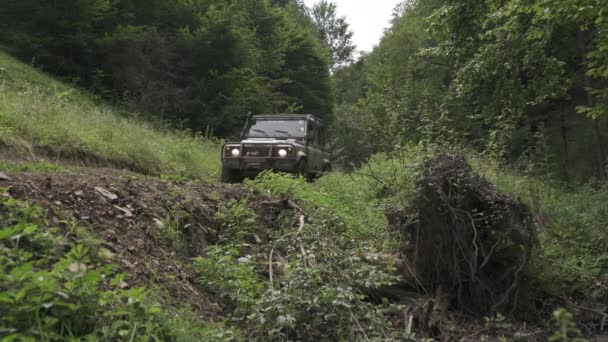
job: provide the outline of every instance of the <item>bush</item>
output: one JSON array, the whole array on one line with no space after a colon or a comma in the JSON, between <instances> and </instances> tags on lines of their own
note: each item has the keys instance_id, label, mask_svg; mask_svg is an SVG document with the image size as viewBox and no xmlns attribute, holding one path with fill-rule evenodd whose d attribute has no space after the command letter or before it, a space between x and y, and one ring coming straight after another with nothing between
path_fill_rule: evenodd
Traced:
<instances>
[{"instance_id":1,"label":"bush","mask_svg":"<svg viewBox=\"0 0 608 342\"><path fill-rule=\"evenodd\" d=\"M244 319L256 302L262 295L264 291L264 284L258 276L255 267L255 260L247 257L239 257L240 253L240 249L233 245L225 246L210 246L205 257L200 257L195 260L195 265L200 274L199 281L208 289L224 298L232 307L236 318Z\"/></svg>"}]
</instances>

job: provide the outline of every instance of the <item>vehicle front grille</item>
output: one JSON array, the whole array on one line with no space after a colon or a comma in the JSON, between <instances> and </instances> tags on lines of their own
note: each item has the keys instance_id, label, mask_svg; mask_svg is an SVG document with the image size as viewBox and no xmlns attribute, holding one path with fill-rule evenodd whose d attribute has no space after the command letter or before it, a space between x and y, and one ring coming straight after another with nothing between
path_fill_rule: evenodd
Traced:
<instances>
[{"instance_id":1,"label":"vehicle front grille","mask_svg":"<svg viewBox=\"0 0 608 342\"><path fill-rule=\"evenodd\" d=\"M247 145L248 144L244 145L243 146L243 156L246 157L270 157L271 153L272 145L253 144Z\"/></svg>"}]
</instances>

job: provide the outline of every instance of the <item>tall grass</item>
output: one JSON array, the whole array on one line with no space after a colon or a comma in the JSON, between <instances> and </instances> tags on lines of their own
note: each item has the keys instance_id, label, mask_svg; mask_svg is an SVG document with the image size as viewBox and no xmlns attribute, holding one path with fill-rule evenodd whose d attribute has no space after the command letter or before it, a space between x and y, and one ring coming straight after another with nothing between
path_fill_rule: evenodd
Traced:
<instances>
[{"instance_id":1,"label":"tall grass","mask_svg":"<svg viewBox=\"0 0 608 342\"><path fill-rule=\"evenodd\" d=\"M527 176L486 159L471 156L469 160L477 172L487 178L501 191L509 193L525 202L533 211L539 232L540 248L533 261L536 280L540 281L543 288L555 294L587 298L601 302L608 303L608 217L608 184L602 182L583 184L573 187L568 187L554 180Z\"/></svg>"},{"instance_id":2,"label":"tall grass","mask_svg":"<svg viewBox=\"0 0 608 342\"><path fill-rule=\"evenodd\" d=\"M220 166L218 143L204 137L184 132L161 130L142 120L133 113L126 113L114 107L94 100L90 95L66 85L0 51L0 144L10 147L14 152L26 156L42 153L58 158L94 164L129 168L135 171L156 175L172 175L209 180L217 178Z\"/></svg>"}]
</instances>

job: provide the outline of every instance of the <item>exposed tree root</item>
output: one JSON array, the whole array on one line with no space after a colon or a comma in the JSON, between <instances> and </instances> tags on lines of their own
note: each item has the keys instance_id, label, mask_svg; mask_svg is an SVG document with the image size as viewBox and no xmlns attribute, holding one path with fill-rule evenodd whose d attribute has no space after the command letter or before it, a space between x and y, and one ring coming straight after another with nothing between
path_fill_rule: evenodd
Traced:
<instances>
[{"instance_id":1,"label":"exposed tree root","mask_svg":"<svg viewBox=\"0 0 608 342\"><path fill-rule=\"evenodd\" d=\"M430 161L426 172L420 182L420 195L411 207L393 211L389 215L389 221L405 235L402 251L413 267L417 278L427 291L437 293L436 308L451 306L464 311L475 313L484 313L517 309L520 290L532 249L536 242L536 234L529 210L523 203L499 192L488 182L476 174L462 156L442 154ZM408 213L417 213L418 217L413 220Z\"/></svg>"}]
</instances>

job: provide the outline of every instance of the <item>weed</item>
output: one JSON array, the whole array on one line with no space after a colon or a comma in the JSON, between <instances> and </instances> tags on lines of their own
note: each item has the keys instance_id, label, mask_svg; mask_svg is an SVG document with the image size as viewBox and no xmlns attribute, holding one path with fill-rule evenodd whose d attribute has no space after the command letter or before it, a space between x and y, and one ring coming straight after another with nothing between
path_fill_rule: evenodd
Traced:
<instances>
[{"instance_id":1,"label":"weed","mask_svg":"<svg viewBox=\"0 0 608 342\"><path fill-rule=\"evenodd\" d=\"M216 217L223 223L222 232L221 236L224 241L246 241L251 242L255 233L256 225L256 214L249 208L247 199L243 199L239 200L230 200L225 204L221 205Z\"/></svg>"},{"instance_id":2,"label":"weed","mask_svg":"<svg viewBox=\"0 0 608 342\"><path fill-rule=\"evenodd\" d=\"M256 273L255 260L247 257L239 257L242 246L234 245L227 245L225 246L211 246L204 257L197 258L195 263L200 275L199 281L209 289L225 298L232 304L235 317L243 319L250 313L254 304L261 298L265 288L264 284Z\"/></svg>"},{"instance_id":3,"label":"weed","mask_svg":"<svg viewBox=\"0 0 608 342\"><path fill-rule=\"evenodd\" d=\"M185 244L184 245L183 230L184 222L188 219L189 213L182 209L179 203L170 208L169 209L169 215L165 220L157 222L156 229L157 227L157 235L159 235L161 239L170 243L174 250L183 252Z\"/></svg>"},{"instance_id":4,"label":"weed","mask_svg":"<svg viewBox=\"0 0 608 342\"><path fill-rule=\"evenodd\" d=\"M581 331L577 328L575 323L573 320L573 315L565 309L561 308L554 311L553 315L556 322L558 326L558 330L549 339L550 342L585 342L588 340L581 338Z\"/></svg>"},{"instance_id":5,"label":"weed","mask_svg":"<svg viewBox=\"0 0 608 342\"><path fill-rule=\"evenodd\" d=\"M257 217L246 200L232 201L222 207L218 214L226 224L219 245L211 247L206 255L197 259L196 264L201 283L209 289L227 298L232 305L234 322L240 322L246 330L247 338L262 340L339 340L374 339L402 335L393 329L385 315L396 310L392 305L374 305L366 300L365 290L389 284L395 281L391 264L382 262L370 263L365 258L377 251L377 237L364 230L364 223L356 222L357 214L355 209L316 185L307 183L300 179L273 173L266 173L247 184L251 193L265 194L275 200L286 196L297 203L304 212L284 211L274 220L275 229L261 232L268 235L269 242L265 244L251 240ZM382 221L378 220L378 225L367 229L382 229Z\"/></svg>"},{"instance_id":6,"label":"weed","mask_svg":"<svg viewBox=\"0 0 608 342\"><path fill-rule=\"evenodd\" d=\"M182 192L176 189L173 189L169 191L163 192L163 201L167 214L165 218L161 220L156 220L156 223L153 227L153 232L156 238L169 243L175 251L185 252L184 229L188 224L190 217L190 213L184 209L184 205L189 201Z\"/></svg>"}]
</instances>

